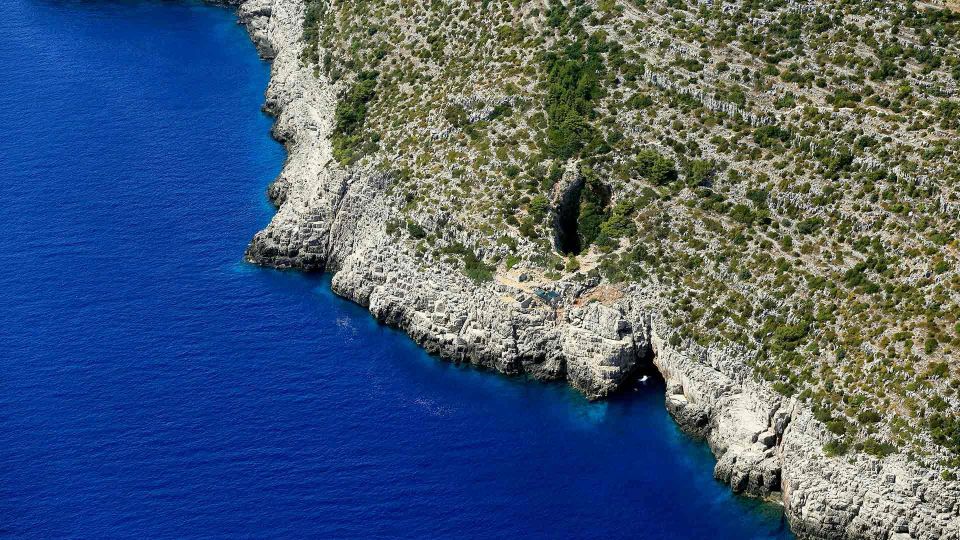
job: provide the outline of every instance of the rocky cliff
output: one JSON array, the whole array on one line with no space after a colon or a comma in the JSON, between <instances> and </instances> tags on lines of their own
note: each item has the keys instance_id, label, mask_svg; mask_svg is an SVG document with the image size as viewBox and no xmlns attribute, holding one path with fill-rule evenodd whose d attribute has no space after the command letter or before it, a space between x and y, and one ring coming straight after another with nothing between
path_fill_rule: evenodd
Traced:
<instances>
[{"instance_id":1,"label":"rocky cliff","mask_svg":"<svg viewBox=\"0 0 960 540\"><path fill-rule=\"evenodd\" d=\"M245 257L254 264L333 273L333 291L368 308L378 320L403 329L430 352L455 362L468 362L513 375L526 375L541 380L564 380L592 399L603 398L627 382L641 366L652 361L667 382L666 408L687 432L706 439L717 457L715 476L739 493L781 501L794 531L802 538L960 540L960 485L897 454L881 459L863 454L828 458L822 449L831 436L809 408L796 397L785 397L754 376L745 351L732 346L719 350L665 339L673 333L663 313L664 297L655 287L635 284L614 289L596 280L536 282L522 272L498 272L494 280L479 283L445 265L429 264L408 244L388 233L391 223L401 220L402 194L391 188L395 174L367 166L344 166L334 158L331 137L338 92L336 85L301 62L304 5L302 0L237 0L239 18L264 56L274 59L265 108L277 118L273 135L287 146L288 160L268 194L279 210L271 223L252 240ZM423 211L419 221L428 225L444 219L443 214ZM475 231L457 231L466 244Z\"/></svg>"}]
</instances>

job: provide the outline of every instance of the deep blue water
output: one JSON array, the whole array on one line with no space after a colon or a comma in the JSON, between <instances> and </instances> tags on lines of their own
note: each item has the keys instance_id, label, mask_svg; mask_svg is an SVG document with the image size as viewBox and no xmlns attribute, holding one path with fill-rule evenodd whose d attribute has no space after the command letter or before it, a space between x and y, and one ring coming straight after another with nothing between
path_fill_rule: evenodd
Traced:
<instances>
[{"instance_id":1,"label":"deep blue water","mask_svg":"<svg viewBox=\"0 0 960 540\"><path fill-rule=\"evenodd\" d=\"M778 509L733 496L710 477L714 460L705 446L682 435L664 411L661 383L604 404L590 404L565 387L511 379L434 360L396 331L377 325L362 309L332 296L326 278L254 268L240 261L248 239L271 218L263 189L280 169L285 152L267 136L271 120L258 112L269 71L229 11L194 3L3 0L0 4L0 295L0 536L39 538L317 537L322 538L787 538Z\"/></svg>"}]
</instances>

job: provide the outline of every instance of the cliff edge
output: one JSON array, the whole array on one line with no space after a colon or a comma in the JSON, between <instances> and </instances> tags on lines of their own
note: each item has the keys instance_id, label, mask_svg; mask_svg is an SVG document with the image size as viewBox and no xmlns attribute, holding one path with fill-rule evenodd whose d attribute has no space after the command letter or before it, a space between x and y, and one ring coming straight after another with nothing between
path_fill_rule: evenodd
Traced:
<instances>
[{"instance_id":1,"label":"cliff edge","mask_svg":"<svg viewBox=\"0 0 960 540\"><path fill-rule=\"evenodd\" d=\"M303 0L244 0L237 3L239 16L263 56L274 60L264 109L277 117L273 135L288 148L287 162L267 193L278 209L271 223L251 241L245 257L252 263L281 268L331 272L334 292L366 307L378 320L402 329L430 352L455 362L468 362L507 374L566 381L592 399L603 398L624 385L640 367L652 361L667 383L666 407L687 432L706 439L718 460L714 475L738 493L781 500L794 532L801 538L836 539L960 540L960 485L895 453L883 458L862 454L828 458L823 449L832 435L802 400L775 392L769 383L754 376L747 351L732 345L721 350L668 339L675 333L664 313L666 298L654 284L636 284L614 287L594 278L576 281L544 280L520 270L498 270L493 279L479 282L447 265L430 264L408 243L398 241L388 230L405 221L403 192L393 189L397 173L361 164L345 166L336 158L331 140L340 87L301 61L305 7ZM421 207L417 222L425 226L442 225L444 214ZM478 230L451 230L450 242L470 245ZM562 207L562 180L553 201L555 209Z\"/></svg>"}]
</instances>

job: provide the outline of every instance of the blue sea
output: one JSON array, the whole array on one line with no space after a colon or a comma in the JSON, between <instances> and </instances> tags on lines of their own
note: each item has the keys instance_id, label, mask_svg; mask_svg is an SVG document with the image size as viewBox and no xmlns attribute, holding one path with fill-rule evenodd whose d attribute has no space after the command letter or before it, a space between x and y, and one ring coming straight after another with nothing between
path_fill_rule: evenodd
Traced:
<instances>
[{"instance_id":1,"label":"blue sea","mask_svg":"<svg viewBox=\"0 0 960 540\"><path fill-rule=\"evenodd\" d=\"M714 460L705 444L682 435L663 408L663 382L653 382L605 403L589 403L564 386L504 377L440 361L427 355L401 333L378 324L361 308L334 296L327 277L261 269L241 262L247 241L273 214L263 192L282 166L285 150L269 138L271 120L259 111L270 72L229 10L190 2L7 0L0 2L0 335L0 536L12 538L556 538L737 539L790 538L779 508L734 496L711 476Z\"/></svg>"}]
</instances>

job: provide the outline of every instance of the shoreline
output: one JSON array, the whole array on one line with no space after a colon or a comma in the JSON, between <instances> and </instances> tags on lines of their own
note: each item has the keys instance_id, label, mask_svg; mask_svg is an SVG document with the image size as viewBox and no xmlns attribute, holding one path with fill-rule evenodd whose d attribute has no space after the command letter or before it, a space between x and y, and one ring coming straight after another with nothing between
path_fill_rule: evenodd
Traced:
<instances>
[{"instance_id":1,"label":"shoreline","mask_svg":"<svg viewBox=\"0 0 960 540\"><path fill-rule=\"evenodd\" d=\"M829 435L803 403L777 395L767 384L755 381L741 351L704 349L688 343L682 351L661 337L669 327L659 314L662 307L655 291L630 287L624 297L610 303L584 302L593 288L584 284L560 283L557 287L557 305L546 304L515 283L501 281L481 287L443 268L422 268L414 254L386 234L383 226L395 215L396 196L389 194L390 176L374 170L342 170L333 164L328 136L338 89L299 65L299 54L303 9L302 0L231 0L219 3L234 6L262 57L274 60L264 110L276 118L272 134L289 152L282 171L267 193L278 210L270 225L253 239L245 257L251 263L279 268L330 272L333 292L366 308L379 321L404 331L429 353L454 362L465 362L510 375L525 375L538 380L564 381L591 399L603 399L630 381L635 371L652 363L667 383L666 409L685 432L706 440L717 459L714 475L737 493L780 502L797 538L960 539L960 489L895 455L882 460L862 455L828 459L821 450Z\"/></svg>"}]
</instances>

